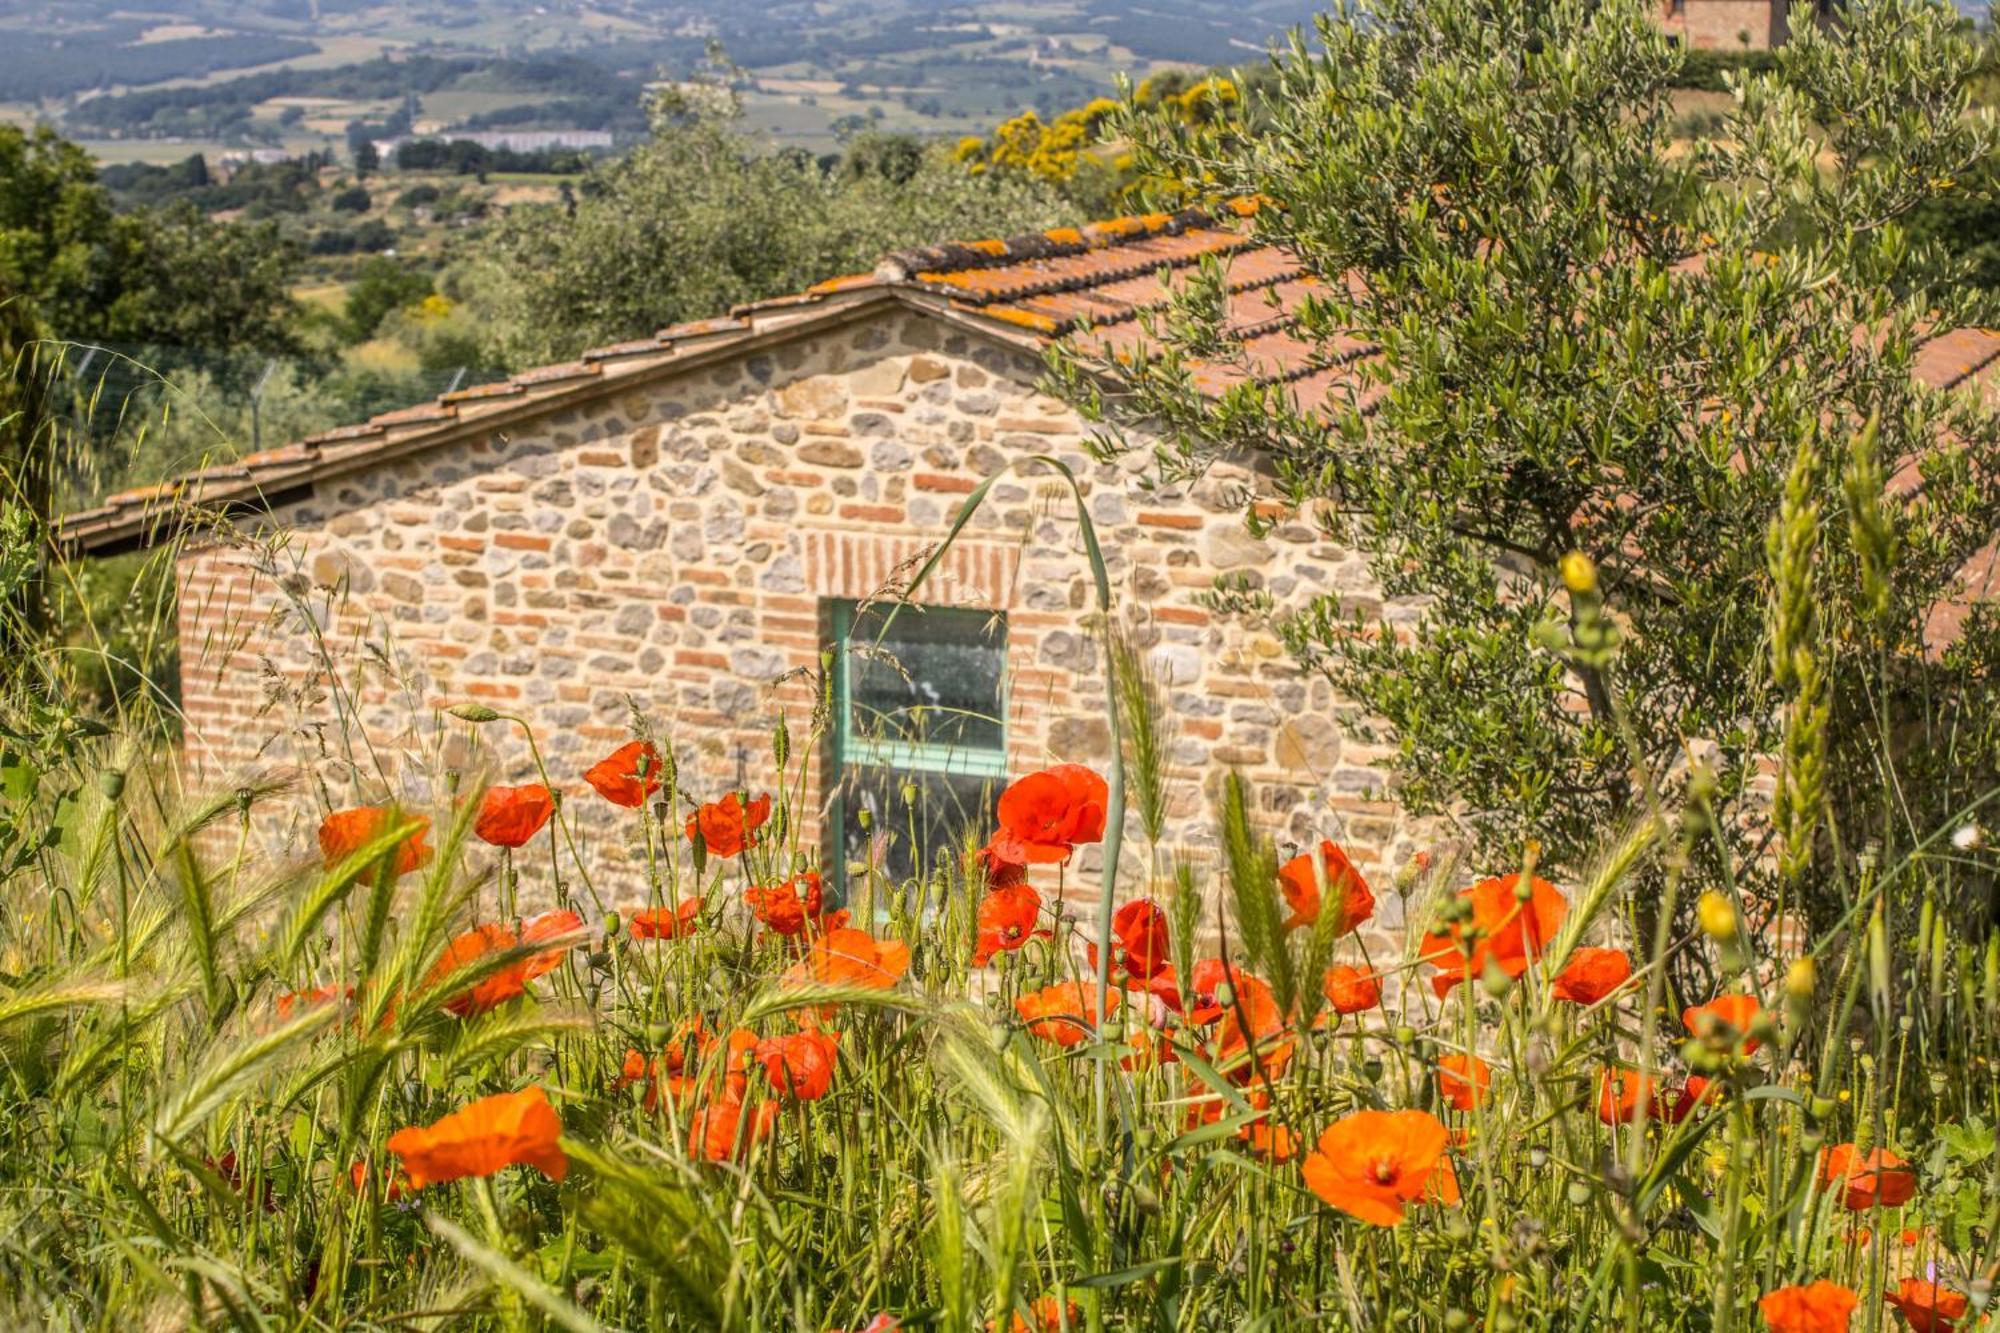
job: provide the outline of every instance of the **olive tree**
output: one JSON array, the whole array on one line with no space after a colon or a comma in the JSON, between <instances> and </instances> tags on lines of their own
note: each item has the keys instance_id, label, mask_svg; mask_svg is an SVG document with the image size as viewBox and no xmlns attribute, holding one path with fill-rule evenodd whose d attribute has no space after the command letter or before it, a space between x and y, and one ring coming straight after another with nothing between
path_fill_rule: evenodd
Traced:
<instances>
[{"instance_id":1,"label":"olive tree","mask_svg":"<svg viewBox=\"0 0 2000 1333\"><path fill-rule=\"evenodd\" d=\"M1258 203L1253 228L1325 280L1297 314L1315 365L1351 365L1343 389L1310 403L1262 372L1216 399L1198 391L1195 365L1246 356L1224 329L1225 261L1186 278L1135 354L1095 357L1085 337L1056 360L1057 379L1106 426L1102 447L1123 448L1131 422L1154 431L1165 478L1187 481L1222 456L1259 458L1298 510L1366 554L1382 592L1417 611L1403 624L1332 595L1280 616L1253 585L1218 590L1232 610L1272 616L1294 656L1361 704L1397 745L1400 801L1420 811L1451 812L1487 854L1510 857L1538 838L1545 863L1574 869L1628 817L1696 797L1716 817L1693 851L1801 894L1816 925L1834 924L1857 898L1857 873L1922 844L1956 811L1994 789L1993 636L1983 611L1946 643L1932 619L1965 561L2000 529L1995 422L1972 398L1926 388L1912 374L1929 335L1981 320L1980 296L1900 221L1988 161L1995 140L1965 91L1979 53L1946 5L1860 0L1823 27L1802 21L1770 71L1735 82L1733 108L1715 135L1692 143L1677 132L1673 85L1681 56L1637 0L1353 0L1280 55L1250 138L1133 116L1127 124L1145 171Z\"/></svg>"}]
</instances>

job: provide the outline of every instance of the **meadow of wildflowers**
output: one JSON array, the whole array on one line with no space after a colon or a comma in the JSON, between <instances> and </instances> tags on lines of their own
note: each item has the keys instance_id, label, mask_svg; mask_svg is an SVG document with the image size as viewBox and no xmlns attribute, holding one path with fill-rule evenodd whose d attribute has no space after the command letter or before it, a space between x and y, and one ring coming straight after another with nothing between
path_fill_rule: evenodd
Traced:
<instances>
[{"instance_id":1,"label":"meadow of wildflowers","mask_svg":"<svg viewBox=\"0 0 2000 1333\"><path fill-rule=\"evenodd\" d=\"M1283 860L1255 828L1241 782L1224 783L1218 856L1151 847L1087 886L1073 868L1119 814L1107 774L1069 763L1019 775L998 799L984 844L939 850L926 877L898 885L864 872L836 902L780 767L749 791L684 792L661 744L639 736L584 772L466 791L447 809L374 804L324 812L312 860L276 865L243 850L261 787L186 805L157 766L103 767L0 908L5 950L4 1314L9 1326L891 1329L1531 1328L1968 1330L1990 1326L1996 1227L1994 964L1952 953L1894 973L1876 923L1781 955L1749 932L1727 886L1687 880L1699 814L1636 821L1580 879L1545 878L1529 845L1514 867L1425 858L1372 885L1332 840ZM602 801L651 849L645 901L602 906L567 829L573 803ZM1698 932L1638 939L1631 898L1698 896ZM1392 957L1360 943L1386 894L1414 925ZM473 704L451 725L519 725ZM1140 688L1125 732L1158 725Z\"/></svg>"}]
</instances>

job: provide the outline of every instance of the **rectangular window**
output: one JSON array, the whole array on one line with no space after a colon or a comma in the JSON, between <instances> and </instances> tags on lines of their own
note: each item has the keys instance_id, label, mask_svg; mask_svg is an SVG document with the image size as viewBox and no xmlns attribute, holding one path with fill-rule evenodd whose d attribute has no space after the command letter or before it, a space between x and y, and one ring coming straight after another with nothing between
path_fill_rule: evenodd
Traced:
<instances>
[{"instance_id":1,"label":"rectangular window","mask_svg":"<svg viewBox=\"0 0 2000 1333\"><path fill-rule=\"evenodd\" d=\"M1006 780L1005 716L1006 624L1003 615L966 609L831 601L826 603L834 655L829 867L853 904L855 886L846 883L845 865L868 858L870 834L889 834L880 863L881 882L894 886L935 867L939 854L956 855L969 839L983 840L990 828L993 805ZM859 813L869 813L873 830L863 831Z\"/></svg>"}]
</instances>

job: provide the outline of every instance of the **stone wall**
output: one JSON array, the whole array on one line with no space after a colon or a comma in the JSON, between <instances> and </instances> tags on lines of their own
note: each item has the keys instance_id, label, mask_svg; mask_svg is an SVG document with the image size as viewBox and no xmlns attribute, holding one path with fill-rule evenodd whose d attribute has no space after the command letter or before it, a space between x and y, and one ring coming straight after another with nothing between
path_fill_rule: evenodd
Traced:
<instances>
[{"instance_id":1,"label":"stone wall","mask_svg":"<svg viewBox=\"0 0 2000 1333\"><path fill-rule=\"evenodd\" d=\"M1725 51L1770 49L1782 45L1788 36L1788 0L1663 0L1663 22L1666 30L1692 49Z\"/></svg>"},{"instance_id":2,"label":"stone wall","mask_svg":"<svg viewBox=\"0 0 2000 1333\"><path fill-rule=\"evenodd\" d=\"M1125 620L1168 676L1180 734L1173 835L1183 843L1212 844L1212 787L1233 766L1254 780L1272 830L1287 844L1332 835L1382 879L1413 849L1395 807L1380 800L1382 751L1343 737L1329 685L1300 675L1268 632L1214 616L1199 600L1220 571L1249 572L1283 603L1328 590L1373 604L1362 561L1293 518L1256 541L1240 515L1245 473L1218 472L1188 494L1145 488L1146 457L1108 466L1086 457L1077 416L1033 388L1039 366L1022 352L914 313L896 313L608 393L591 407L558 410L528 426L354 472L279 510L266 531L285 535L273 554L245 542L214 543L185 556L180 571L187 754L200 782L229 783L254 765L299 765L321 780L335 805L397 796L432 809L446 801L439 774L482 767L496 782L532 779L526 746L500 724L474 728L434 711L471 700L529 717L556 779L578 793L601 879L630 894L639 853L615 812L576 780L589 764L630 737L634 708L673 745L686 789L711 793L768 779L770 731L781 708L803 744L822 657L822 598L862 598L903 581L979 481L1030 453L1058 454L1082 477ZM1090 578L1071 504L1045 474L1005 477L920 601L1006 611L1011 679L1008 748L1014 772L1061 760L1103 762L1102 657L1089 631Z\"/></svg>"}]
</instances>

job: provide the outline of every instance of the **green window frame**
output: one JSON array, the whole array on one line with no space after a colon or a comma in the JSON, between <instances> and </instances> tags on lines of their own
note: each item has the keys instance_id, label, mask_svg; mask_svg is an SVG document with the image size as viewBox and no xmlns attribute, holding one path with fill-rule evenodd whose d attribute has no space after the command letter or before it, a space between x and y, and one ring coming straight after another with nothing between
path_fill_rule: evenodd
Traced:
<instances>
[{"instance_id":1,"label":"green window frame","mask_svg":"<svg viewBox=\"0 0 2000 1333\"><path fill-rule=\"evenodd\" d=\"M992 804L1007 777L1007 624L1004 614L956 607L858 603L852 600L824 599L832 656L833 725L830 729L827 867L847 899L847 865L865 845L856 811L866 805L893 833L889 879L928 868L940 842L962 835L966 824L990 824ZM913 809L903 800L903 787L915 783L921 808ZM926 677L926 663L938 676Z\"/></svg>"}]
</instances>

